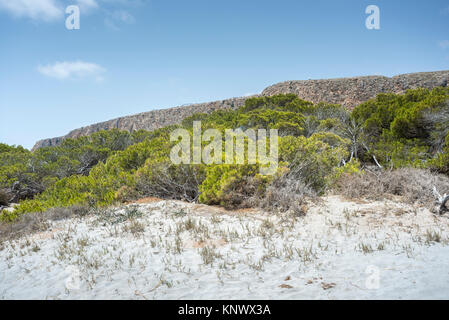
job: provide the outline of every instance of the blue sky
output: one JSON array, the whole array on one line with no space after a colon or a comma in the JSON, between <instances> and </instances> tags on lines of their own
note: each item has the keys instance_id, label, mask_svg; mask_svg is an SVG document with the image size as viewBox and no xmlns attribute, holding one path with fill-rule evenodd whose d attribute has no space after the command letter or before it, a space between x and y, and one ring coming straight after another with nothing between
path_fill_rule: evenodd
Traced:
<instances>
[{"instance_id":1,"label":"blue sky","mask_svg":"<svg viewBox=\"0 0 449 320\"><path fill-rule=\"evenodd\" d=\"M72 129L121 116L190 103L203 102L258 93L267 86L285 80L315 79L377 74L389 76L403 73L449 69L449 1L347 0L286 1L242 0L236 1L194 0L190 1L148 0L0 0L0 142L22 145L30 149L37 139L65 135ZM73 4L81 6L81 25L79 30L67 30L65 26L65 7ZM372 4L380 7L380 30L368 30L365 26L365 8Z\"/></svg>"}]
</instances>

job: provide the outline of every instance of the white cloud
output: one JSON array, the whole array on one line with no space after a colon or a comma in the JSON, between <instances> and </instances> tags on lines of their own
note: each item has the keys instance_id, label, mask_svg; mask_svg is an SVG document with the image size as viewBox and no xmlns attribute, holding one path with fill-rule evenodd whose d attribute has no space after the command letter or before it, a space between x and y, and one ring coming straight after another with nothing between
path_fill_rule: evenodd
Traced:
<instances>
[{"instance_id":1,"label":"white cloud","mask_svg":"<svg viewBox=\"0 0 449 320\"><path fill-rule=\"evenodd\" d=\"M63 11L59 3L55 0L0 0L0 9L4 10L10 13L15 16L20 17L26 17L30 18L34 20L41 20L48 21L57 19L63 16Z\"/></svg>"},{"instance_id":2,"label":"white cloud","mask_svg":"<svg viewBox=\"0 0 449 320\"><path fill-rule=\"evenodd\" d=\"M135 23L135 19L133 15L132 15L128 12L124 10L116 10L112 12L111 12L108 17L106 17L104 21L106 26L112 28L110 29L119 30L118 24L123 23L127 24L131 24Z\"/></svg>"},{"instance_id":3,"label":"white cloud","mask_svg":"<svg viewBox=\"0 0 449 320\"><path fill-rule=\"evenodd\" d=\"M108 4L114 5L129 6L141 6L145 4L148 0L97 0Z\"/></svg>"},{"instance_id":4,"label":"white cloud","mask_svg":"<svg viewBox=\"0 0 449 320\"><path fill-rule=\"evenodd\" d=\"M107 70L102 67L94 63L90 63L81 61L75 61L73 62L58 62L44 66L38 66L38 71L42 74L46 76L62 80L66 79L89 78L87 77L93 78L97 81L102 81L103 79L102 74Z\"/></svg>"},{"instance_id":5,"label":"white cloud","mask_svg":"<svg viewBox=\"0 0 449 320\"><path fill-rule=\"evenodd\" d=\"M118 11L114 11L112 15L114 19L129 24L131 24L135 22L135 17L128 12L123 10L116 10Z\"/></svg>"},{"instance_id":6,"label":"white cloud","mask_svg":"<svg viewBox=\"0 0 449 320\"><path fill-rule=\"evenodd\" d=\"M90 11L98 8L99 7L98 3L94 0L77 0L77 4L82 12L90 12Z\"/></svg>"},{"instance_id":7,"label":"white cloud","mask_svg":"<svg viewBox=\"0 0 449 320\"><path fill-rule=\"evenodd\" d=\"M20 17L31 18L32 20L51 21L64 18L65 12L65 8L69 5L75 5L79 6L81 12L85 14L89 14L95 11L106 16L104 20L106 25L117 30L120 23L131 24L135 22L134 16L121 8L125 7L127 8L140 6L145 3L141 0L0 0L0 11L3 10L16 17Z\"/></svg>"},{"instance_id":8,"label":"white cloud","mask_svg":"<svg viewBox=\"0 0 449 320\"><path fill-rule=\"evenodd\" d=\"M442 48L445 49L449 48L449 40L441 40L443 41L439 41L438 45Z\"/></svg>"},{"instance_id":9,"label":"white cloud","mask_svg":"<svg viewBox=\"0 0 449 320\"><path fill-rule=\"evenodd\" d=\"M114 30L120 30L120 26L124 24L134 24L136 20L134 16L128 11L122 8L131 8L135 9L145 4L145 0L0 0L0 11L5 11L15 17L33 19L31 20L49 22L57 20L64 19L65 15L65 8L69 5L78 5L82 14L99 14L103 15L104 23L106 26Z\"/></svg>"}]
</instances>

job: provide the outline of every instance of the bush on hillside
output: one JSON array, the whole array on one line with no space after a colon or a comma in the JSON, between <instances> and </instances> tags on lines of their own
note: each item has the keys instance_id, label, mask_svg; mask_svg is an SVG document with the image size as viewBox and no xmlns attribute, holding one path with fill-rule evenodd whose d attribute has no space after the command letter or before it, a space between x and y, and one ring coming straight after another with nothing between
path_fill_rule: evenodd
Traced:
<instances>
[{"instance_id":1,"label":"bush on hillside","mask_svg":"<svg viewBox=\"0 0 449 320\"><path fill-rule=\"evenodd\" d=\"M259 165L224 165L217 165L206 168L206 177L200 188L201 193L199 198L200 202L207 204L214 204L221 205L228 209L239 208L243 208L251 206L251 199L264 194L266 187L272 176L264 176L259 173Z\"/></svg>"},{"instance_id":2,"label":"bush on hillside","mask_svg":"<svg viewBox=\"0 0 449 320\"><path fill-rule=\"evenodd\" d=\"M294 171L296 177L301 180L303 184L314 190L318 194L322 193L326 190L329 178L331 177L334 168L342 164L342 161L348 157L349 153L347 149L348 141L343 139L332 133L320 133L312 135L309 139L302 136L298 137L285 137L280 139L279 152L280 160L287 163L290 170Z\"/></svg>"}]
</instances>

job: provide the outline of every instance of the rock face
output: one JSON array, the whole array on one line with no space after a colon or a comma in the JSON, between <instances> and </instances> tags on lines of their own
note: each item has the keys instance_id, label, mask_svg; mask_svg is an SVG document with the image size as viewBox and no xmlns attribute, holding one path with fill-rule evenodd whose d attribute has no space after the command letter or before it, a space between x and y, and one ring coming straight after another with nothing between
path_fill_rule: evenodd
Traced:
<instances>
[{"instance_id":1,"label":"rock face","mask_svg":"<svg viewBox=\"0 0 449 320\"><path fill-rule=\"evenodd\" d=\"M146 130L153 130L181 122L184 119L196 113L208 113L222 109L236 109L243 105L247 97L233 98L219 101L181 106L172 108L156 110L118 118L73 130L63 137L59 137L41 140L36 143L32 150L35 150L41 147L48 146L57 146L66 138L74 138L91 134L103 130L108 130L116 128L123 130L131 131L143 129Z\"/></svg>"},{"instance_id":2,"label":"rock face","mask_svg":"<svg viewBox=\"0 0 449 320\"><path fill-rule=\"evenodd\" d=\"M414 73L395 76L391 78L383 76L369 76L333 79L288 81L279 83L262 90L261 96L269 96L277 94L294 93L302 99L316 103L321 102L340 104L348 108L352 108L361 103L375 97L380 93L402 93L409 89L413 89L421 87L431 89L438 86L447 87L449 83L449 70L445 71ZM156 110L119 118L99 123L73 130L67 136L41 140L36 143L32 150L45 146L54 146L60 144L64 138L74 138L86 135L102 130L107 130L115 128L131 131L141 129L152 130L180 122L185 118L195 113L208 113L221 109L235 109L243 105L247 97L241 97L212 102L196 104L166 109Z\"/></svg>"},{"instance_id":3,"label":"rock face","mask_svg":"<svg viewBox=\"0 0 449 320\"><path fill-rule=\"evenodd\" d=\"M409 89L415 89L420 87L430 89L440 86L444 87L448 86L449 78L449 71L442 71L438 72L430 72L406 74L395 76L391 78L383 76L371 76L321 80L288 81L273 85L265 89L261 95L273 95L283 93L295 93L301 98L315 103L322 102L326 102L336 104L340 104L348 108L352 108L363 102L375 97L377 94L389 92L396 93L402 93Z\"/></svg>"}]
</instances>

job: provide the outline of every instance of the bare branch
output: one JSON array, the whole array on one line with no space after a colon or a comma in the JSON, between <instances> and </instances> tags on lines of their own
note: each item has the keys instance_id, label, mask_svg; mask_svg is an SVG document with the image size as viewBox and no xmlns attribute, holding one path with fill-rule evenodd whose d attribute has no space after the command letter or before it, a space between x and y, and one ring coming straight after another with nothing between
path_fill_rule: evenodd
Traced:
<instances>
[{"instance_id":1,"label":"bare branch","mask_svg":"<svg viewBox=\"0 0 449 320\"><path fill-rule=\"evenodd\" d=\"M442 215L444 212L449 211L449 210L446 206L446 202L447 204L449 201L449 196L447 196L442 200L441 205L439 210L439 214Z\"/></svg>"},{"instance_id":2,"label":"bare branch","mask_svg":"<svg viewBox=\"0 0 449 320\"><path fill-rule=\"evenodd\" d=\"M449 201L449 195L446 194L442 195L438 192L435 186L433 188L433 193L436 198L438 203L440 206L439 210L439 214L442 215L444 212L449 211L449 210L446 206L446 202L447 204Z\"/></svg>"}]
</instances>

